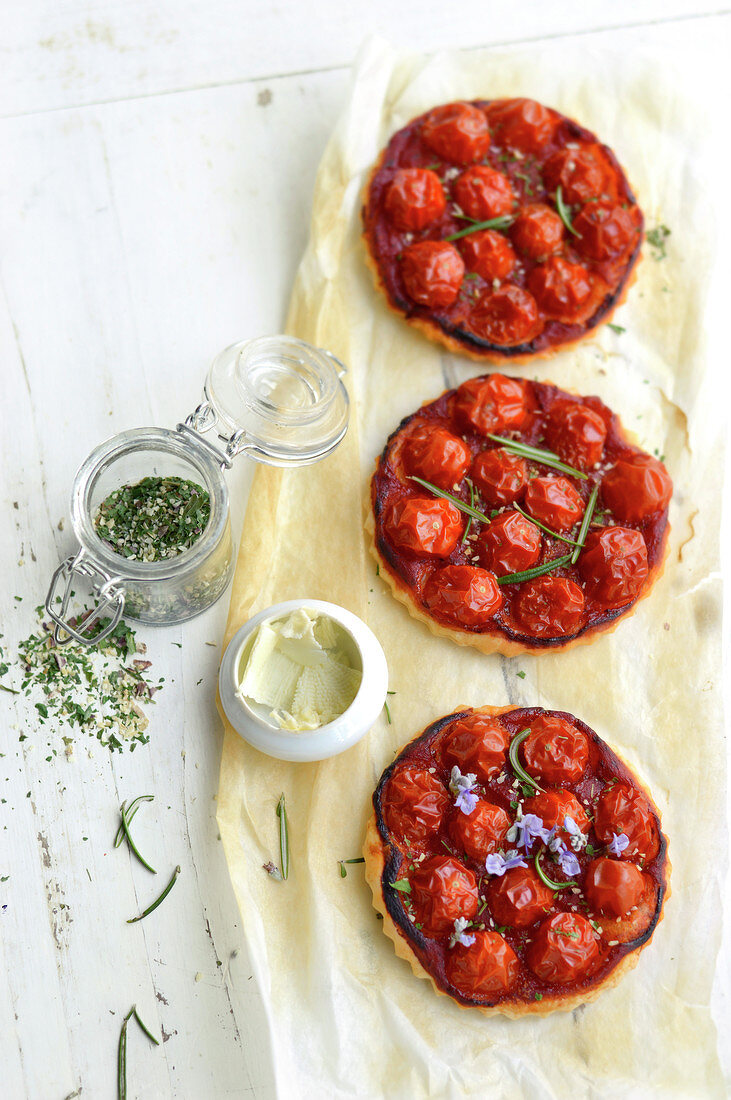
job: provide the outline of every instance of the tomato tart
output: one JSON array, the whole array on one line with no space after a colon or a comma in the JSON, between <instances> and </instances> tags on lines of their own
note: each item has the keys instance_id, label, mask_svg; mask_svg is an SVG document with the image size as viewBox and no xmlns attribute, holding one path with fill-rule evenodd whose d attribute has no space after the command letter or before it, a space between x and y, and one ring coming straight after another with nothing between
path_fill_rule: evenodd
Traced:
<instances>
[{"instance_id":1,"label":"tomato tart","mask_svg":"<svg viewBox=\"0 0 731 1100\"><path fill-rule=\"evenodd\" d=\"M588 130L562 114L529 98L454 102L436 107L408 123L392 137L372 172L365 193L363 220L368 262L390 308L429 337L452 349L480 359L521 361L554 352L578 340L610 316L624 296L642 247L643 217L624 172L612 151Z\"/></svg>"},{"instance_id":2,"label":"tomato tart","mask_svg":"<svg viewBox=\"0 0 731 1100\"><path fill-rule=\"evenodd\" d=\"M584 723L570 714L538 708L466 708L436 721L406 746L383 774L375 790L364 850L366 875L386 933L416 973L462 1005L511 1016L570 1009L591 1000L635 965L661 917L669 888L670 865L657 807L632 770Z\"/></svg>"},{"instance_id":3,"label":"tomato tart","mask_svg":"<svg viewBox=\"0 0 731 1100\"><path fill-rule=\"evenodd\" d=\"M462 644L508 655L591 642L598 633L612 629L648 593L661 572L667 548L668 510L673 485L663 463L631 443L617 416L597 397L580 397L549 384L517 379L495 373L466 381L406 418L387 442L371 482L371 504L367 526L373 538L372 549L396 598L433 631Z\"/></svg>"}]
</instances>

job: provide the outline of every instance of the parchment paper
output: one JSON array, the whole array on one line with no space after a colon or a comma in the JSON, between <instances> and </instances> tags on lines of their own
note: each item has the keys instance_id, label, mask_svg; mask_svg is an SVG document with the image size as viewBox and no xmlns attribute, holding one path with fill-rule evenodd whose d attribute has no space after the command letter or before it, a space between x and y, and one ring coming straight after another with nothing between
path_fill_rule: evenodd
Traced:
<instances>
[{"instance_id":1,"label":"parchment paper","mask_svg":"<svg viewBox=\"0 0 731 1100\"><path fill-rule=\"evenodd\" d=\"M287 331L332 350L348 364L353 417L346 439L331 459L302 471L258 470L250 499L232 598L226 639L259 608L296 596L331 599L367 619L384 646L390 671L392 725L382 718L360 745L322 764L290 765L256 753L226 728L218 819L255 969L270 1016L279 1093L284 1097L647 1097L724 1095L709 1001L720 930L720 882L726 859L723 808L725 773L720 694L720 595L717 560L720 446L705 376L704 313L712 234L704 193L692 169L703 140L692 108L678 97L672 75L655 59L576 50L471 52L428 59L399 55L379 41L363 49L345 110L324 156L317 180L310 241L293 292ZM577 118L613 146L637 191L650 228L662 221L672 229L666 260L654 261L647 252L629 299L615 319L627 332L605 329L574 351L512 371L602 397L649 450L664 454L675 483L668 565L654 592L613 634L572 652L510 659L490 658L435 638L391 598L366 552L362 502L375 457L399 419L446 388L481 372L479 365L444 353L387 312L363 264L359 213L364 176L391 132L428 107L451 99L530 94ZM540 1019L506 1021L461 1008L416 979L382 933L358 864L342 880L336 860L359 856L374 783L397 749L434 719L461 705L538 705L575 712L615 746L648 781L663 814L674 874L665 917L636 969L589 1007ZM275 801L285 791L291 831L291 877L280 885L262 871L264 861L279 858Z\"/></svg>"}]
</instances>

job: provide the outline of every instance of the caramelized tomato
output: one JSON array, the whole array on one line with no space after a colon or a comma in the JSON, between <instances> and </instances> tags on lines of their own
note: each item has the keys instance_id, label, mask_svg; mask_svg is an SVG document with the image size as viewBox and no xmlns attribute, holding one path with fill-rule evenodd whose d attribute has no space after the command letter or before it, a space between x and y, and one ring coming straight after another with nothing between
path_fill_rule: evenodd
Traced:
<instances>
[{"instance_id":1,"label":"caramelized tomato","mask_svg":"<svg viewBox=\"0 0 731 1100\"><path fill-rule=\"evenodd\" d=\"M451 857L435 857L422 862L410 876L412 906L414 914L426 933L433 935L452 931L456 919L461 916L469 920L476 915L478 904L478 894L475 876L462 863Z\"/></svg>"},{"instance_id":2,"label":"caramelized tomato","mask_svg":"<svg viewBox=\"0 0 731 1100\"><path fill-rule=\"evenodd\" d=\"M457 436L439 425L419 431L410 436L404 447L403 456L404 467L408 475L416 475L444 489L452 489L461 482L471 462L471 452L464 442Z\"/></svg>"},{"instance_id":3,"label":"caramelized tomato","mask_svg":"<svg viewBox=\"0 0 731 1100\"><path fill-rule=\"evenodd\" d=\"M579 319L591 296L592 282L589 272L582 265L571 263L559 256L553 256L543 264L536 266L528 276L528 285L540 308L547 316L565 323L572 323Z\"/></svg>"},{"instance_id":4,"label":"caramelized tomato","mask_svg":"<svg viewBox=\"0 0 731 1100\"><path fill-rule=\"evenodd\" d=\"M398 169L386 193L385 206L388 215L396 228L406 231L420 231L443 214L446 208L446 199L441 182L436 173L428 169L412 168Z\"/></svg>"},{"instance_id":5,"label":"caramelized tomato","mask_svg":"<svg viewBox=\"0 0 731 1100\"><path fill-rule=\"evenodd\" d=\"M479 337L499 346L508 346L520 344L537 334L543 324L539 319L538 308L535 300L529 292L518 286L510 284L482 296L473 309L469 319L469 329Z\"/></svg>"},{"instance_id":6,"label":"caramelized tomato","mask_svg":"<svg viewBox=\"0 0 731 1100\"><path fill-rule=\"evenodd\" d=\"M578 631L583 619L585 602L582 589L569 578L546 575L524 583L520 588L514 606L515 616L528 635L540 638L559 638L564 635L572 635Z\"/></svg>"},{"instance_id":7,"label":"caramelized tomato","mask_svg":"<svg viewBox=\"0 0 731 1100\"><path fill-rule=\"evenodd\" d=\"M500 447L478 453L472 464L471 476L486 505L493 508L504 506L522 498L528 479L527 463L524 459Z\"/></svg>"},{"instance_id":8,"label":"caramelized tomato","mask_svg":"<svg viewBox=\"0 0 731 1100\"><path fill-rule=\"evenodd\" d=\"M486 377L470 379L457 388L454 407L456 419L467 429L484 435L520 427L527 415L528 405L525 382L494 373Z\"/></svg>"},{"instance_id":9,"label":"caramelized tomato","mask_svg":"<svg viewBox=\"0 0 731 1100\"><path fill-rule=\"evenodd\" d=\"M648 576L648 563L646 543L640 531L615 526L589 532L577 565L584 580L586 595L605 608L618 608L636 598Z\"/></svg>"},{"instance_id":10,"label":"caramelized tomato","mask_svg":"<svg viewBox=\"0 0 731 1100\"><path fill-rule=\"evenodd\" d=\"M543 982L562 984L574 981L590 972L600 960L601 952L596 936L589 921L581 915L569 911L553 915L541 924L526 954L526 962L531 969Z\"/></svg>"},{"instance_id":11,"label":"caramelized tomato","mask_svg":"<svg viewBox=\"0 0 731 1100\"><path fill-rule=\"evenodd\" d=\"M516 256L507 239L501 233L487 229L466 236L460 243L461 252L468 269L487 281L502 280L508 276L515 266Z\"/></svg>"},{"instance_id":12,"label":"caramelized tomato","mask_svg":"<svg viewBox=\"0 0 731 1100\"><path fill-rule=\"evenodd\" d=\"M456 546L463 529L462 516L458 509L448 501L436 498L404 497L390 506L384 520L384 529L391 542L401 549L417 555L432 555L438 557L447 557Z\"/></svg>"},{"instance_id":13,"label":"caramelized tomato","mask_svg":"<svg viewBox=\"0 0 731 1100\"><path fill-rule=\"evenodd\" d=\"M577 469L584 471L592 468L601 461L607 434L607 425L600 414L586 405L565 401L556 403L551 409L546 425L546 439L550 448L555 451L564 462Z\"/></svg>"},{"instance_id":14,"label":"caramelized tomato","mask_svg":"<svg viewBox=\"0 0 731 1100\"><path fill-rule=\"evenodd\" d=\"M647 454L636 454L619 459L602 480L601 494L604 501L618 519L631 523L639 523L668 507L672 493L672 483L662 463Z\"/></svg>"},{"instance_id":15,"label":"caramelized tomato","mask_svg":"<svg viewBox=\"0 0 731 1100\"><path fill-rule=\"evenodd\" d=\"M515 867L490 882L487 893L490 912L498 925L522 928L532 924L553 907L553 892L539 878L533 867L529 865L525 868Z\"/></svg>"},{"instance_id":16,"label":"caramelized tomato","mask_svg":"<svg viewBox=\"0 0 731 1100\"><path fill-rule=\"evenodd\" d=\"M508 943L497 932L474 931L474 943L467 947L458 942L448 953L446 959L446 972L449 981L456 989L470 997L496 996L507 992L518 978L520 967L517 957Z\"/></svg>"},{"instance_id":17,"label":"caramelized tomato","mask_svg":"<svg viewBox=\"0 0 731 1100\"><path fill-rule=\"evenodd\" d=\"M559 532L569 531L582 518L585 506L580 494L566 478L548 476L532 478L525 493L524 501L526 510L540 522Z\"/></svg>"},{"instance_id":18,"label":"caramelized tomato","mask_svg":"<svg viewBox=\"0 0 731 1100\"><path fill-rule=\"evenodd\" d=\"M544 203L534 203L522 208L512 227L511 236L517 250L534 259L543 259L561 248L564 235L564 226L558 214Z\"/></svg>"},{"instance_id":19,"label":"caramelized tomato","mask_svg":"<svg viewBox=\"0 0 731 1100\"><path fill-rule=\"evenodd\" d=\"M447 729L441 744L441 754L444 762L449 769L456 765L463 774L474 773L480 782L487 782L501 771L505 764L510 737L506 729L496 720L479 712L459 720Z\"/></svg>"},{"instance_id":20,"label":"caramelized tomato","mask_svg":"<svg viewBox=\"0 0 731 1100\"><path fill-rule=\"evenodd\" d=\"M594 911L611 918L620 918L628 914L639 902L644 892L645 885L642 873L634 864L621 862L605 857L601 857L592 861L587 869L584 885L584 889L590 905Z\"/></svg>"},{"instance_id":21,"label":"caramelized tomato","mask_svg":"<svg viewBox=\"0 0 731 1100\"><path fill-rule=\"evenodd\" d=\"M454 185L454 195L457 203L465 214L477 221L482 221L502 216L512 212L515 197L509 180L504 174L484 165L478 165L468 169L457 178Z\"/></svg>"},{"instance_id":22,"label":"caramelized tomato","mask_svg":"<svg viewBox=\"0 0 731 1100\"><path fill-rule=\"evenodd\" d=\"M541 549L541 532L536 526L518 512L513 511L504 513L493 519L487 527L483 527L475 544L482 565L497 576L503 576L509 573L517 573L528 569L539 560Z\"/></svg>"},{"instance_id":23,"label":"caramelized tomato","mask_svg":"<svg viewBox=\"0 0 731 1100\"><path fill-rule=\"evenodd\" d=\"M471 164L484 156L490 146L490 136L485 114L477 108L467 103L457 102L438 107L429 112L422 126L421 135L424 142L429 148L445 159L460 165Z\"/></svg>"},{"instance_id":24,"label":"caramelized tomato","mask_svg":"<svg viewBox=\"0 0 731 1100\"><path fill-rule=\"evenodd\" d=\"M577 783L584 773L588 762L589 747L586 735L566 719L548 714L543 714L531 722L529 735L521 747L523 762L530 775L542 783L553 785L571 785Z\"/></svg>"},{"instance_id":25,"label":"caramelized tomato","mask_svg":"<svg viewBox=\"0 0 731 1100\"><path fill-rule=\"evenodd\" d=\"M570 817L583 834L589 833L590 823L585 811L578 799L569 791L562 789L547 791L536 795L524 802L523 808L524 814L535 814L542 818L544 827L550 829L558 824L562 838L566 840L569 834L563 829L563 824L566 817Z\"/></svg>"},{"instance_id":26,"label":"caramelized tomato","mask_svg":"<svg viewBox=\"0 0 731 1100\"><path fill-rule=\"evenodd\" d=\"M506 847L506 834L511 822L506 812L499 806L480 800L468 816L458 809L453 810L448 826L449 835L456 846L461 849L471 858L483 863L488 854L495 853L501 847Z\"/></svg>"},{"instance_id":27,"label":"caramelized tomato","mask_svg":"<svg viewBox=\"0 0 731 1100\"><path fill-rule=\"evenodd\" d=\"M427 608L452 620L463 627L471 628L478 627L493 617L502 605L503 597L494 575L481 568L464 565L449 565L435 571L429 578L425 587L424 602Z\"/></svg>"},{"instance_id":28,"label":"caramelized tomato","mask_svg":"<svg viewBox=\"0 0 731 1100\"><path fill-rule=\"evenodd\" d=\"M551 155L545 163L543 175L546 186L554 191L561 185L563 200L567 203L585 203L589 200L599 198L610 185L611 178L608 164L598 145L588 144L577 148L564 148Z\"/></svg>"},{"instance_id":29,"label":"caramelized tomato","mask_svg":"<svg viewBox=\"0 0 731 1100\"><path fill-rule=\"evenodd\" d=\"M458 251L452 244L442 241L422 241L407 246L403 252L401 266L402 279L408 296L416 303L434 309L444 308L452 304L458 295L464 275L464 263Z\"/></svg>"},{"instance_id":30,"label":"caramelized tomato","mask_svg":"<svg viewBox=\"0 0 731 1100\"><path fill-rule=\"evenodd\" d=\"M385 821L390 832L406 847L422 847L441 826L450 804L449 796L442 783L425 768L417 766L405 766L395 771L388 782L385 801Z\"/></svg>"},{"instance_id":31,"label":"caramelized tomato","mask_svg":"<svg viewBox=\"0 0 731 1100\"><path fill-rule=\"evenodd\" d=\"M585 205L574 220L574 228L580 237L575 240L575 247L583 255L597 261L613 260L623 254L637 239L637 231L630 213L619 205L598 202Z\"/></svg>"},{"instance_id":32,"label":"caramelized tomato","mask_svg":"<svg viewBox=\"0 0 731 1100\"><path fill-rule=\"evenodd\" d=\"M630 845L622 852L621 859L638 859L648 860L654 858L659 849L659 831L656 819L645 796L639 791L624 783L617 783L604 788L598 800L595 816L594 827L597 836L602 843L610 844L613 834L626 834Z\"/></svg>"},{"instance_id":33,"label":"caramelized tomato","mask_svg":"<svg viewBox=\"0 0 731 1100\"><path fill-rule=\"evenodd\" d=\"M547 108L532 99L516 98L492 102L486 110L489 125L492 132L494 144L532 154L541 152L552 138L557 126L557 119Z\"/></svg>"}]
</instances>

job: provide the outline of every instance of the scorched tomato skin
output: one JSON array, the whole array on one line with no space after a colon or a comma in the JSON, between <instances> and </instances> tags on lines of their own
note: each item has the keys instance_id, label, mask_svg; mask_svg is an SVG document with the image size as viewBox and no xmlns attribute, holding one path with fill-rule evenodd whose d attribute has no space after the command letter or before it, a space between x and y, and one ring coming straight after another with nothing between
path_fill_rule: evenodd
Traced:
<instances>
[{"instance_id":1,"label":"scorched tomato skin","mask_svg":"<svg viewBox=\"0 0 731 1100\"><path fill-rule=\"evenodd\" d=\"M510 737L506 729L497 721L485 715L475 714L458 720L446 730L441 743L441 755L444 762L449 769L456 765L463 774L474 773L481 782L487 782L501 771L505 764Z\"/></svg>"},{"instance_id":2,"label":"scorched tomato skin","mask_svg":"<svg viewBox=\"0 0 731 1100\"><path fill-rule=\"evenodd\" d=\"M634 529L614 526L590 532L578 561L579 571L585 583L586 595L604 608L615 608L622 607L638 596L648 576L647 548L641 532Z\"/></svg>"},{"instance_id":3,"label":"scorched tomato skin","mask_svg":"<svg viewBox=\"0 0 731 1100\"><path fill-rule=\"evenodd\" d=\"M514 268L516 261L515 253L504 235L493 230L485 229L464 237L459 246L466 265L469 270L476 273L488 282L505 279Z\"/></svg>"},{"instance_id":4,"label":"scorched tomato skin","mask_svg":"<svg viewBox=\"0 0 731 1100\"><path fill-rule=\"evenodd\" d=\"M587 736L567 720L557 716L541 715L530 724L530 734L521 746L523 761L530 775L541 783L553 785L573 785L580 780L587 766L589 755L589 748Z\"/></svg>"},{"instance_id":5,"label":"scorched tomato skin","mask_svg":"<svg viewBox=\"0 0 731 1100\"><path fill-rule=\"evenodd\" d=\"M457 389L455 399L455 417L466 429L485 435L490 433L497 434L507 429L519 428L525 420L528 412L528 404L525 384L521 380L510 378L496 372L486 377L471 379L465 382Z\"/></svg>"},{"instance_id":6,"label":"scorched tomato skin","mask_svg":"<svg viewBox=\"0 0 731 1100\"><path fill-rule=\"evenodd\" d=\"M467 946L458 943L448 952L446 960L446 973L451 984L463 994L472 997L490 997L507 993L517 980L520 972L520 966L516 954L502 936L495 932L477 930L473 934L475 938L473 945Z\"/></svg>"},{"instance_id":7,"label":"scorched tomato skin","mask_svg":"<svg viewBox=\"0 0 731 1100\"><path fill-rule=\"evenodd\" d=\"M506 812L500 807L480 799L469 815L463 813L461 809L454 809L449 820L448 829L450 837L457 848L461 849L473 860L483 863L487 855L506 847L506 834L511 822Z\"/></svg>"},{"instance_id":8,"label":"scorched tomato skin","mask_svg":"<svg viewBox=\"0 0 731 1100\"><path fill-rule=\"evenodd\" d=\"M461 482L470 465L472 458L470 450L460 438L443 427L436 426L413 434L404 446L403 458L406 474L418 476L446 490L452 489Z\"/></svg>"},{"instance_id":9,"label":"scorched tomato skin","mask_svg":"<svg viewBox=\"0 0 731 1100\"><path fill-rule=\"evenodd\" d=\"M487 121L484 113L472 105L460 101L435 108L429 112L422 126L421 134L423 140L428 147L446 160L459 165L468 165L482 158L489 148L490 136Z\"/></svg>"},{"instance_id":10,"label":"scorched tomato skin","mask_svg":"<svg viewBox=\"0 0 731 1100\"><path fill-rule=\"evenodd\" d=\"M582 255L596 261L614 260L622 255L636 242L637 230L629 212L620 205L599 202L585 205L574 220L574 228L579 235L575 242L575 246Z\"/></svg>"},{"instance_id":11,"label":"scorched tomato skin","mask_svg":"<svg viewBox=\"0 0 731 1100\"><path fill-rule=\"evenodd\" d=\"M522 499L528 482L528 467L524 459L502 448L493 448L477 455L473 461L471 471L471 477L485 504L492 508L501 507Z\"/></svg>"},{"instance_id":12,"label":"scorched tomato skin","mask_svg":"<svg viewBox=\"0 0 731 1100\"><path fill-rule=\"evenodd\" d=\"M640 859L649 861L657 855L659 848L659 831L656 819L645 796L639 791L624 783L618 783L605 787L598 799L594 823L596 835L603 844L610 844L614 835L626 834L629 844L619 857L624 860Z\"/></svg>"},{"instance_id":13,"label":"scorched tomato skin","mask_svg":"<svg viewBox=\"0 0 731 1100\"><path fill-rule=\"evenodd\" d=\"M446 208L446 199L441 182L436 173L428 169L404 168L397 171L386 195L385 208L393 224L399 229L406 231L420 231L443 214Z\"/></svg>"},{"instance_id":14,"label":"scorched tomato skin","mask_svg":"<svg viewBox=\"0 0 731 1100\"><path fill-rule=\"evenodd\" d=\"M455 247L451 243L440 241L422 241L410 245L404 249L401 264L401 274L407 294L415 303L434 309L446 308L454 302L460 290L464 274L464 261Z\"/></svg>"},{"instance_id":15,"label":"scorched tomato skin","mask_svg":"<svg viewBox=\"0 0 731 1100\"><path fill-rule=\"evenodd\" d=\"M390 506L384 520L384 529L391 542L401 549L415 555L429 555L437 557L448 557L457 544L463 529L462 516L458 509L448 501L435 498L407 497L399 500Z\"/></svg>"},{"instance_id":16,"label":"scorched tomato skin","mask_svg":"<svg viewBox=\"0 0 731 1100\"><path fill-rule=\"evenodd\" d=\"M526 961L533 972L546 983L566 984L588 974L601 959L601 950L592 926L587 919L579 914L565 912L553 915L541 924L526 954Z\"/></svg>"},{"instance_id":17,"label":"scorched tomato skin","mask_svg":"<svg viewBox=\"0 0 731 1100\"><path fill-rule=\"evenodd\" d=\"M384 816L389 830L399 842L409 847L421 848L440 829L450 804L449 796L442 783L424 768L416 766L406 766L394 772L387 785Z\"/></svg>"},{"instance_id":18,"label":"scorched tomato skin","mask_svg":"<svg viewBox=\"0 0 731 1100\"><path fill-rule=\"evenodd\" d=\"M528 277L528 286L540 308L547 317L567 323L572 323L580 318L592 293L592 281L589 272L580 264L571 263L559 256L552 256L548 261L535 267Z\"/></svg>"},{"instance_id":19,"label":"scorched tomato skin","mask_svg":"<svg viewBox=\"0 0 731 1100\"><path fill-rule=\"evenodd\" d=\"M482 339L499 346L511 346L524 343L537 334L543 326L535 299L528 291L514 284L506 284L495 290L482 296L472 310L468 323L470 331Z\"/></svg>"},{"instance_id":20,"label":"scorched tomato skin","mask_svg":"<svg viewBox=\"0 0 731 1100\"><path fill-rule=\"evenodd\" d=\"M523 806L524 814L534 814L541 818L545 828L552 829L555 825L559 826L562 837L565 841L569 834L563 828L565 818L570 817L584 835L589 832L590 822L584 809L576 796L565 789L547 791L536 795L525 801Z\"/></svg>"},{"instance_id":21,"label":"scorched tomato skin","mask_svg":"<svg viewBox=\"0 0 731 1100\"><path fill-rule=\"evenodd\" d=\"M584 889L590 905L594 911L602 915L614 918L620 918L628 914L639 902L645 890L645 884L642 873L634 864L618 861L604 856L592 861L588 866L584 883Z\"/></svg>"},{"instance_id":22,"label":"scorched tomato skin","mask_svg":"<svg viewBox=\"0 0 731 1100\"><path fill-rule=\"evenodd\" d=\"M561 249L564 237L564 226L558 214L544 203L535 203L522 208L512 227L511 238L516 248L522 253L535 260L542 260Z\"/></svg>"},{"instance_id":23,"label":"scorched tomato skin","mask_svg":"<svg viewBox=\"0 0 731 1100\"><path fill-rule=\"evenodd\" d=\"M454 185L454 192L457 203L467 215L478 222L503 216L512 212L515 197L509 179L502 173L481 164L468 169L459 176Z\"/></svg>"},{"instance_id":24,"label":"scorched tomato skin","mask_svg":"<svg viewBox=\"0 0 731 1100\"><path fill-rule=\"evenodd\" d=\"M647 454L636 454L619 459L602 480L601 493L604 502L618 519L631 523L640 523L668 507L672 494L672 483L663 464Z\"/></svg>"},{"instance_id":25,"label":"scorched tomato skin","mask_svg":"<svg viewBox=\"0 0 731 1100\"><path fill-rule=\"evenodd\" d=\"M425 605L431 610L449 617L462 626L469 628L480 626L493 617L503 604L503 597L494 575L483 569L465 565L450 565L435 571L429 578L425 587L424 598Z\"/></svg>"},{"instance_id":26,"label":"scorched tomato skin","mask_svg":"<svg viewBox=\"0 0 731 1100\"><path fill-rule=\"evenodd\" d=\"M498 576L524 571L534 565L540 557L542 540L540 529L517 511L503 513L492 520L489 525L482 529L475 543L481 565Z\"/></svg>"},{"instance_id":27,"label":"scorched tomato skin","mask_svg":"<svg viewBox=\"0 0 731 1100\"><path fill-rule=\"evenodd\" d=\"M566 148L558 151L550 156L545 165L543 175L547 187L555 192L560 185L564 203L582 203L599 198L610 184L610 175L605 158L598 145L586 145L575 149Z\"/></svg>"},{"instance_id":28,"label":"scorched tomato skin","mask_svg":"<svg viewBox=\"0 0 731 1100\"><path fill-rule=\"evenodd\" d=\"M558 121L553 113L535 100L522 98L494 101L485 109L494 144L532 154L540 153L550 141L556 130Z\"/></svg>"},{"instance_id":29,"label":"scorched tomato skin","mask_svg":"<svg viewBox=\"0 0 731 1100\"><path fill-rule=\"evenodd\" d=\"M421 923L427 935L437 935L452 931L456 918L461 917L471 920L476 914L478 906L478 895L476 879L473 873L461 863L452 857L435 857L422 862L410 876L412 906L417 922Z\"/></svg>"},{"instance_id":30,"label":"scorched tomato skin","mask_svg":"<svg viewBox=\"0 0 731 1100\"><path fill-rule=\"evenodd\" d=\"M540 522L559 532L568 531L581 520L585 507L580 494L565 477L534 477L529 483L524 499L526 510Z\"/></svg>"},{"instance_id":31,"label":"scorched tomato skin","mask_svg":"<svg viewBox=\"0 0 731 1100\"><path fill-rule=\"evenodd\" d=\"M585 611L585 602L582 589L569 578L548 575L523 583L514 602L514 615L528 635L539 638L558 638L562 636L575 634L581 626Z\"/></svg>"},{"instance_id":32,"label":"scorched tomato skin","mask_svg":"<svg viewBox=\"0 0 731 1100\"><path fill-rule=\"evenodd\" d=\"M496 923L501 926L505 925L520 928L527 927L532 924L553 907L553 892L542 882L530 864L527 868L515 867L492 880L488 888L489 908Z\"/></svg>"},{"instance_id":33,"label":"scorched tomato skin","mask_svg":"<svg viewBox=\"0 0 731 1100\"><path fill-rule=\"evenodd\" d=\"M552 408L546 424L546 440L550 448L567 464L582 471L594 468L602 459L607 435L607 424L600 414L586 405L565 401L556 403Z\"/></svg>"}]
</instances>

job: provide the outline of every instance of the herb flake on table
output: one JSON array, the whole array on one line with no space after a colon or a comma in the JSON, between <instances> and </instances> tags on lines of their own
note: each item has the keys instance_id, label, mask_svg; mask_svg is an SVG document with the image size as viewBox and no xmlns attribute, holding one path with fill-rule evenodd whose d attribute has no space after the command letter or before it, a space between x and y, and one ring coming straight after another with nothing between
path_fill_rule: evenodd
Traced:
<instances>
[{"instance_id":1,"label":"herb flake on table","mask_svg":"<svg viewBox=\"0 0 731 1100\"><path fill-rule=\"evenodd\" d=\"M657 261L665 259L667 255L666 247L668 238L671 234L671 230L662 224L646 232L646 238L648 243L653 251L653 259Z\"/></svg>"}]
</instances>

